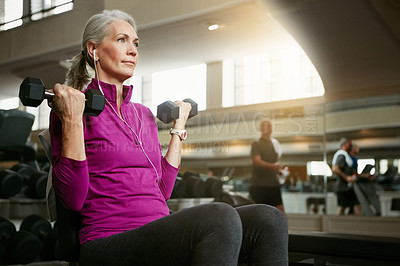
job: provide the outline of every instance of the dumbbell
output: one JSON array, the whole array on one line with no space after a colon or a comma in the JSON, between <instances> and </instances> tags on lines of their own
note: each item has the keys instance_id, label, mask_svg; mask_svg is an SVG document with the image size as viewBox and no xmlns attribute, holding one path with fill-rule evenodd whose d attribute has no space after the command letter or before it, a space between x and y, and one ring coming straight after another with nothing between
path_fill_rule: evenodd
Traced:
<instances>
[{"instance_id":1,"label":"dumbbell","mask_svg":"<svg viewBox=\"0 0 400 266\"><path fill-rule=\"evenodd\" d=\"M25 195L31 198L40 199L45 198L46 194L46 189L48 176L47 172L40 170L38 171L29 165L22 163L18 163L9 170L19 174L22 178L23 183L26 185Z\"/></svg>"},{"instance_id":2,"label":"dumbbell","mask_svg":"<svg viewBox=\"0 0 400 266\"><path fill-rule=\"evenodd\" d=\"M0 173L0 198L9 198L17 194L22 189L23 183L22 176L19 174L13 171L6 169L8 170L1 170Z\"/></svg>"},{"instance_id":3,"label":"dumbbell","mask_svg":"<svg viewBox=\"0 0 400 266\"><path fill-rule=\"evenodd\" d=\"M157 118L164 123L167 124L179 118L179 106L174 103L174 102L170 101L166 101L161 104L157 106ZM188 118L190 118L197 115L198 113L198 105L196 102L189 98L186 99L182 101L185 102L190 103L192 107L190 112Z\"/></svg>"},{"instance_id":4,"label":"dumbbell","mask_svg":"<svg viewBox=\"0 0 400 266\"><path fill-rule=\"evenodd\" d=\"M187 184L186 186L186 181L181 178L183 177L177 176L174 185L171 196L171 198L182 198L185 196L186 190Z\"/></svg>"},{"instance_id":5,"label":"dumbbell","mask_svg":"<svg viewBox=\"0 0 400 266\"><path fill-rule=\"evenodd\" d=\"M223 191L223 183L221 180L214 177L207 177L205 180L206 187L204 195L204 197L212 197L216 198L220 196Z\"/></svg>"},{"instance_id":6,"label":"dumbbell","mask_svg":"<svg viewBox=\"0 0 400 266\"><path fill-rule=\"evenodd\" d=\"M182 177L183 179L186 183L186 190L185 197L188 198L199 198L203 197L206 189L206 184L204 180L196 173L190 171L186 171Z\"/></svg>"},{"instance_id":7,"label":"dumbbell","mask_svg":"<svg viewBox=\"0 0 400 266\"><path fill-rule=\"evenodd\" d=\"M7 264L25 264L30 263L36 260L40 253L41 243L38 237L27 231L22 230L17 232L15 226L12 222L8 220L3 217L0 217L0 265Z\"/></svg>"},{"instance_id":8,"label":"dumbbell","mask_svg":"<svg viewBox=\"0 0 400 266\"><path fill-rule=\"evenodd\" d=\"M231 192L223 192L214 200L217 202L223 202L228 204L232 206L233 207L238 207L246 205L255 204L255 203L252 199L244 197L235 193Z\"/></svg>"},{"instance_id":9,"label":"dumbbell","mask_svg":"<svg viewBox=\"0 0 400 266\"><path fill-rule=\"evenodd\" d=\"M57 235L50 222L46 219L38 215L33 214L24 218L20 226L20 231L26 231L31 233L39 238L41 242L41 248L39 256L39 260L48 261L56 259L56 251Z\"/></svg>"},{"instance_id":10,"label":"dumbbell","mask_svg":"<svg viewBox=\"0 0 400 266\"><path fill-rule=\"evenodd\" d=\"M23 81L20 86L19 97L23 105L26 106L36 107L40 105L44 99L51 99L54 97L54 93L48 91L45 87L40 79L30 77L26 77ZM105 98L99 90L92 89L88 89L85 93L85 108L84 113L90 116L97 116L104 110L105 102Z\"/></svg>"}]
</instances>

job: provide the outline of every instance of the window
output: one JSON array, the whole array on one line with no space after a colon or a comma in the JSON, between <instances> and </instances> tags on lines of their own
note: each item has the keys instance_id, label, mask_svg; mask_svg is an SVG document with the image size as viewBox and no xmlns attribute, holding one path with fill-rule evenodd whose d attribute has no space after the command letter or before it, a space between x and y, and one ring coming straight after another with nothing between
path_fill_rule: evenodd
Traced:
<instances>
[{"instance_id":1,"label":"window","mask_svg":"<svg viewBox=\"0 0 400 266\"><path fill-rule=\"evenodd\" d=\"M151 109L155 115L156 114L157 106L162 103L168 100L174 101L177 100L183 100L187 98L193 99L198 105L198 110L205 110L206 106L206 63L192 66L165 71L153 73L152 78L151 95Z\"/></svg>"},{"instance_id":2,"label":"window","mask_svg":"<svg viewBox=\"0 0 400 266\"><path fill-rule=\"evenodd\" d=\"M307 175L310 176L331 176L332 174L331 168L329 166L326 162L322 161L311 161L307 162Z\"/></svg>"},{"instance_id":3,"label":"window","mask_svg":"<svg viewBox=\"0 0 400 266\"><path fill-rule=\"evenodd\" d=\"M22 25L23 5L23 0L2 0L0 3L0 30L3 30L2 31L17 27Z\"/></svg>"},{"instance_id":4,"label":"window","mask_svg":"<svg viewBox=\"0 0 400 266\"><path fill-rule=\"evenodd\" d=\"M357 163L358 161L357 173L362 173L363 170L366 165L369 164L375 166L375 160L373 159L358 159ZM370 174L373 175L376 171L374 167L372 170L371 168Z\"/></svg>"},{"instance_id":5,"label":"window","mask_svg":"<svg viewBox=\"0 0 400 266\"><path fill-rule=\"evenodd\" d=\"M299 47L298 49L292 49L284 50L279 53L268 53L246 56L234 60L231 59L224 61L223 80L223 106L226 107L237 105L244 105L309 97L320 96L324 94L324 90L323 85L318 73L307 56Z\"/></svg>"},{"instance_id":6,"label":"window","mask_svg":"<svg viewBox=\"0 0 400 266\"><path fill-rule=\"evenodd\" d=\"M47 101L43 101L45 102L36 108L34 107L26 107L26 112L33 114L35 117L34 123L32 126L32 130L36 130L40 129L47 128L49 124L49 120L50 108L47 104ZM20 102L20 101L19 97L14 97L8 99L0 100L0 109L4 110L17 109L18 109Z\"/></svg>"},{"instance_id":7,"label":"window","mask_svg":"<svg viewBox=\"0 0 400 266\"><path fill-rule=\"evenodd\" d=\"M31 19L35 21L36 20L41 19L48 16L53 15L59 14L67 11L72 10L73 6L72 0L31 0L30 3L30 9Z\"/></svg>"},{"instance_id":8,"label":"window","mask_svg":"<svg viewBox=\"0 0 400 266\"><path fill-rule=\"evenodd\" d=\"M222 106L225 107L235 106L234 87L234 76L234 60L230 59L231 60L227 60L223 61L223 86L222 91L223 97L222 102L223 100Z\"/></svg>"},{"instance_id":9,"label":"window","mask_svg":"<svg viewBox=\"0 0 400 266\"><path fill-rule=\"evenodd\" d=\"M400 175L400 159L381 159L379 162L379 174L385 174L385 173L389 168L391 166L397 167L398 172Z\"/></svg>"},{"instance_id":10,"label":"window","mask_svg":"<svg viewBox=\"0 0 400 266\"><path fill-rule=\"evenodd\" d=\"M142 89L143 77L135 74L135 75L123 83L126 85L131 85L133 86L133 90L131 100L133 102L139 103L143 103Z\"/></svg>"},{"instance_id":11,"label":"window","mask_svg":"<svg viewBox=\"0 0 400 266\"><path fill-rule=\"evenodd\" d=\"M13 97L8 99L0 100L0 109L4 110L17 109L19 106L19 98L17 97Z\"/></svg>"},{"instance_id":12,"label":"window","mask_svg":"<svg viewBox=\"0 0 400 266\"><path fill-rule=\"evenodd\" d=\"M38 20L48 16L54 15L69 11L73 9L73 0L0 0L0 30L3 31L14 28L20 26L25 22Z\"/></svg>"}]
</instances>

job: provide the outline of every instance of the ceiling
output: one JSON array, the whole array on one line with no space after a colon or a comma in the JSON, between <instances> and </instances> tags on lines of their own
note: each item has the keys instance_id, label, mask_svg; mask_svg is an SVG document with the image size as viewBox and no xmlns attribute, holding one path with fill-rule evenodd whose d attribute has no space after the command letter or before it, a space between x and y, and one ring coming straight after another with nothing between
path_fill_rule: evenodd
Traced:
<instances>
[{"instance_id":1,"label":"ceiling","mask_svg":"<svg viewBox=\"0 0 400 266\"><path fill-rule=\"evenodd\" d=\"M298 46L295 40L273 19L267 15L267 11L262 2L251 0L241 1L234 5L223 7L192 15L182 16L159 23L149 24L141 24L138 20L138 33L140 40L139 52L140 56L139 63L134 73L144 75L159 71L234 58L249 54L259 53L263 51L276 51L284 46L289 47ZM0 63L0 77L4 77L3 80L10 83L9 87L16 87L15 82L20 82L21 78L28 76L42 77L44 84L53 84L64 80L66 68L62 62L80 52L80 43L66 47L51 51L44 51L37 55L8 62ZM15 91L5 91L0 83L0 98L5 95L15 95ZM215 31L209 31L207 28L210 23L219 23L221 27ZM135 11L123 10L134 15ZM118 7L120 1L115 1L114 5Z\"/></svg>"}]
</instances>

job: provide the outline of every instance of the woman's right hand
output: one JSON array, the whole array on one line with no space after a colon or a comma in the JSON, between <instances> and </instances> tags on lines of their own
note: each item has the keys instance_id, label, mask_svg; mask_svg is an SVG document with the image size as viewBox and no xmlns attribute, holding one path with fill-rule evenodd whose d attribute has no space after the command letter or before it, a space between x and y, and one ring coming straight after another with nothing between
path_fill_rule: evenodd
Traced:
<instances>
[{"instance_id":1,"label":"woman's right hand","mask_svg":"<svg viewBox=\"0 0 400 266\"><path fill-rule=\"evenodd\" d=\"M63 122L72 122L70 123L82 122L82 116L84 111L85 105L85 96L82 92L75 89L71 87L57 83L52 90L55 95L52 100L48 100L48 105L54 110L59 118Z\"/></svg>"}]
</instances>

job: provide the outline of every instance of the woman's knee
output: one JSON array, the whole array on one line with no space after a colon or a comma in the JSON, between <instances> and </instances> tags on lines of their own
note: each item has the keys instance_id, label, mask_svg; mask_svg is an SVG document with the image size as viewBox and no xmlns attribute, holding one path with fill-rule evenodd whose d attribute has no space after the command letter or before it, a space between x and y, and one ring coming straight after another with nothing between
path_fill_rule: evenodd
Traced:
<instances>
[{"instance_id":1,"label":"woman's knee","mask_svg":"<svg viewBox=\"0 0 400 266\"><path fill-rule=\"evenodd\" d=\"M231 226L238 227L242 228L241 227L241 219L238 213L233 207L228 204L220 202L215 202L208 205L208 215L210 215L210 218L214 220L214 222L219 223L222 225L231 224Z\"/></svg>"},{"instance_id":2,"label":"woman's knee","mask_svg":"<svg viewBox=\"0 0 400 266\"><path fill-rule=\"evenodd\" d=\"M231 206L225 203L215 202L216 203L211 203L206 206L206 213L204 219L209 220L209 221L215 229L228 235L240 235L241 237L242 231L242 225L241 218L236 210Z\"/></svg>"},{"instance_id":3,"label":"woman's knee","mask_svg":"<svg viewBox=\"0 0 400 266\"><path fill-rule=\"evenodd\" d=\"M257 224L262 225L263 228L268 228L274 230L280 229L281 230L287 231L287 226L285 214L276 208L272 206L264 204L255 204L253 205L249 205L236 208L238 212L241 217L242 221L251 220L251 224Z\"/></svg>"}]
</instances>

